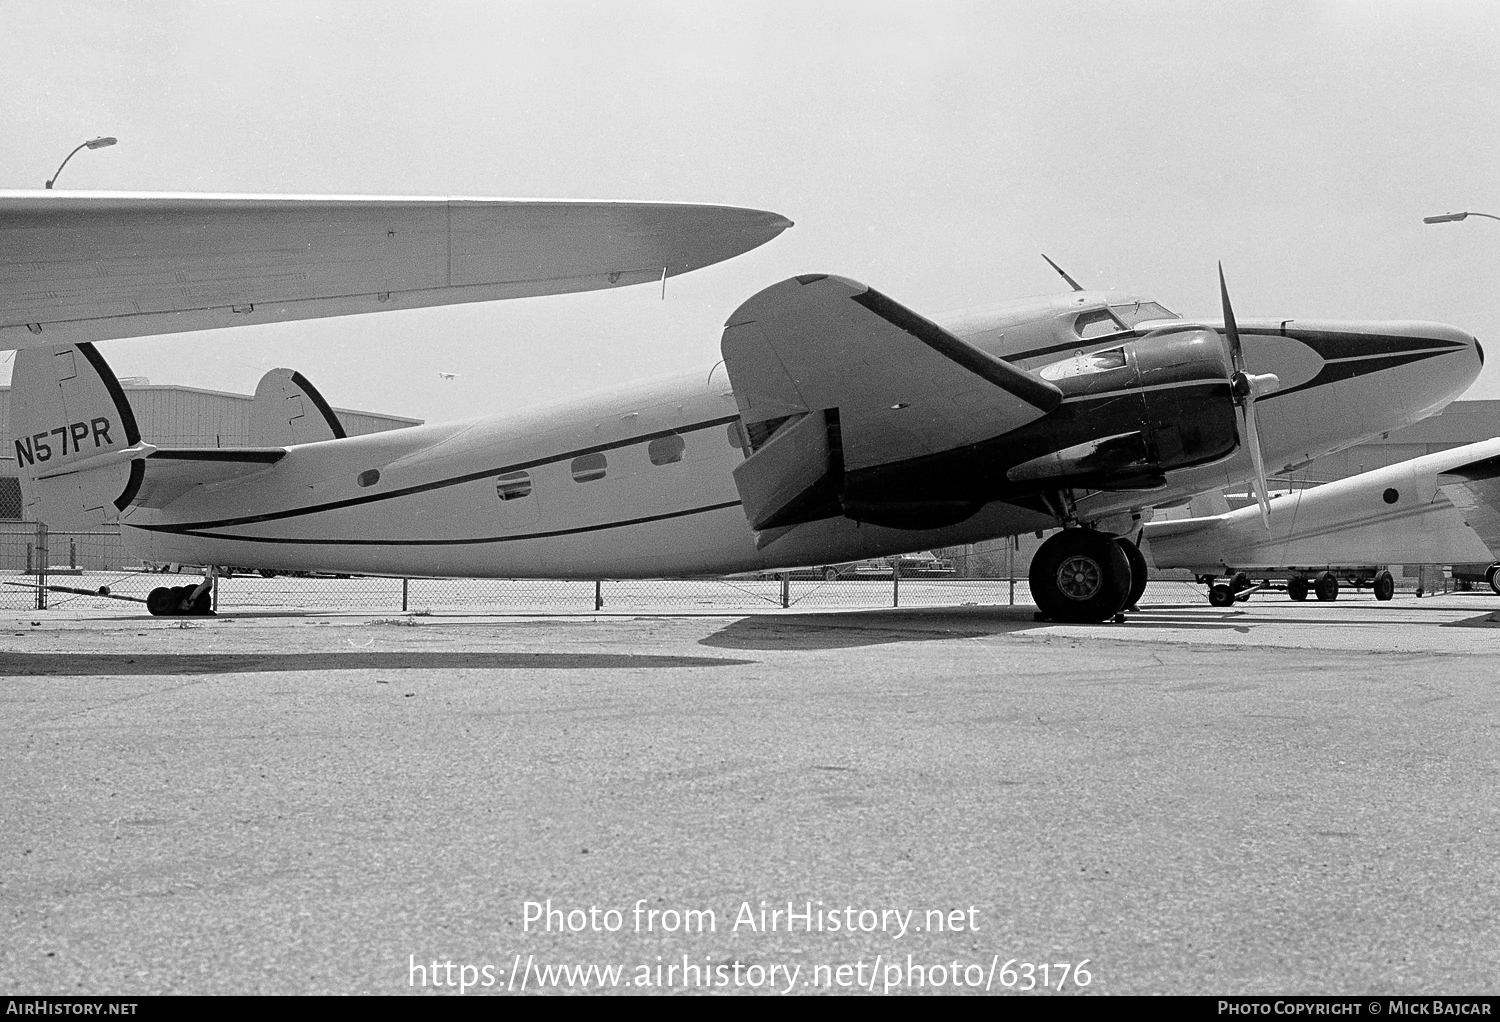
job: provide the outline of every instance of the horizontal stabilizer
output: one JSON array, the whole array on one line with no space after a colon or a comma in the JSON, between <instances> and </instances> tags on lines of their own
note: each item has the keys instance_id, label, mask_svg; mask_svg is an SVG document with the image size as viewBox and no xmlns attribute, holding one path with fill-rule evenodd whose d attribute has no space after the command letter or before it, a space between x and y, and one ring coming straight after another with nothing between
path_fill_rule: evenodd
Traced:
<instances>
[{"instance_id":1,"label":"horizontal stabilizer","mask_svg":"<svg viewBox=\"0 0 1500 1022\"><path fill-rule=\"evenodd\" d=\"M146 507L165 507L196 486L223 482L265 472L286 456L287 451L280 447L244 447L240 448L179 448L157 449L146 458L143 477L131 504Z\"/></svg>"},{"instance_id":2,"label":"horizontal stabilizer","mask_svg":"<svg viewBox=\"0 0 1500 1022\"><path fill-rule=\"evenodd\" d=\"M678 203L306 196L142 194L47 191L0 193L0 350L601 289L663 279L730 258L773 239L792 223L775 213L735 207Z\"/></svg>"}]
</instances>

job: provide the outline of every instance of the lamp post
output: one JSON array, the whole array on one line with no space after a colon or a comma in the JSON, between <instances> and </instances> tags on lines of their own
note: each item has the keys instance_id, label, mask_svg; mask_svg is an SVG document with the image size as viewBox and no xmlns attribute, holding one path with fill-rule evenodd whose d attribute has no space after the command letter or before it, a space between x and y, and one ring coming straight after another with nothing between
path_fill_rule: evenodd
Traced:
<instances>
[{"instance_id":1,"label":"lamp post","mask_svg":"<svg viewBox=\"0 0 1500 1022\"><path fill-rule=\"evenodd\" d=\"M1423 223L1431 224L1461 221L1471 216L1483 217L1500 220L1500 216L1477 212L1457 212L1423 217Z\"/></svg>"},{"instance_id":2,"label":"lamp post","mask_svg":"<svg viewBox=\"0 0 1500 1022\"><path fill-rule=\"evenodd\" d=\"M51 190L57 178L71 157L84 148L92 150L115 145L118 140L114 137L98 137L81 144L69 153L62 162L52 178L45 182L45 189Z\"/></svg>"}]
</instances>

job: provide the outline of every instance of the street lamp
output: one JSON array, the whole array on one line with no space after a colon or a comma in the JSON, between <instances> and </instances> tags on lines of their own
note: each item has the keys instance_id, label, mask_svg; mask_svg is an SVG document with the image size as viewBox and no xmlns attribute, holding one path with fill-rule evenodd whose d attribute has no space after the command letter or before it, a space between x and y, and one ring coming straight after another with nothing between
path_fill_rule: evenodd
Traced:
<instances>
[{"instance_id":1,"label":"street lamp","mask_svg":"<svg viewBox=\"0 0 1500 1022\"><path fill-rule=\"evenodd\" d=\"M58 170L45 184L46 189L52 189L55 181L68 161L79 151L85 148L92 150L116 145L117 141L116 137L98 137L81 144L69 153L59 166Z\"/></svg>"},{"instance_id":2,"label":"street lamp","mask_svg":"<svg viewBox=\"0 0 1500 1022\"><path fill-rule=\"evenodd\" d=\"M1476 212L1457 212L1423 217L1424 224L1431 224L1461 221L1470 216L1485 217L1500 220L1500 216Z\"/></svg>"}]
</instances>

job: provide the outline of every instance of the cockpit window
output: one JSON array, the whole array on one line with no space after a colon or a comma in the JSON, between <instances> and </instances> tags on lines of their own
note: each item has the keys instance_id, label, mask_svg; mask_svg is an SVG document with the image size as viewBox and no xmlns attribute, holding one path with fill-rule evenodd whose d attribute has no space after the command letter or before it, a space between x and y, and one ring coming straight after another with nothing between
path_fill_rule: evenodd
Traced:
<instances>
[{"instance_id":1,"label":"cockpit window","mask_svg":"<svg viewBox=\"0 0 1500 1022\"><path fill-rule=\"evenodd\" d=\"M1074 321L1074 329L1080 338L1086 340L1100 338L1123 332L1126 328L1108 309L1100 309L1080 314Z\"/></svg>"},{"instance_id":2,"label":"cockpit window","mask_svg":"<svg viewBox=\"0 0 1500 1022\"><path fill-rule=\"evenodd\" d=\"M1156 320L1180 318L1177 314L1154 302L1137 302L1132 304L1111 306L1110 310L1124 323L1132 327L1141 322Z\"/></svg>"},{"instance_id":3,"label":"cockpit window","mask_svg":"<svg viewBox=\"0 0 1500 1022\"><path fill-rule=\"evenodd\" d=\"M1042 379L1053 381L1111 371L1126 368L1127 364L1126 354L1123 348L1114 348L1087 353L1080 351L1070 358L1053 363L1043 368L1040 372Z\"/></svg>"}]
</instances>

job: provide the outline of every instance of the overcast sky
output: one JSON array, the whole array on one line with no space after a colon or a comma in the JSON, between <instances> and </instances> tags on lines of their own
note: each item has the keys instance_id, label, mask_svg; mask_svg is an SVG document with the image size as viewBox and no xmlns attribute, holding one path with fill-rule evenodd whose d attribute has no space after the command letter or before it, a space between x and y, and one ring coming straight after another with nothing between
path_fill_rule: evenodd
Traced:
<instances>
[{"instance_id":1,"label":"overcast sky","mask_svg":"<svg viewBox=\"0 0 1500 1022\"><path fill-rule=\"evenodd\" d=\"M759 288L796 273L833 272L858 278L926 314L1062 289L1038 253L1046 252L1083 283L1153 298L1189 316L1218 314L1215 262L1222 259L1239 316L1435 319L1467 328L1488 343L1491 359L1469 397L1500 398L1500 221L1423 226L1423 214L1463 209L1500 213L1500 4L1489 2L874 3L388 2L66 3L0 0L0 188L39 187L74 144L105 133L120 145L75 156L58 187L78 189L686 200L761 207L789 216L797 226L752 254L669 281L665 303L655 287L114 342L101 347L119 375L248 393L267 368L299 368L334 404L436 420L488 413L716 361L722 322Z\"/></svg>"}]
</instances>

